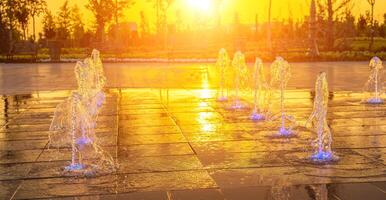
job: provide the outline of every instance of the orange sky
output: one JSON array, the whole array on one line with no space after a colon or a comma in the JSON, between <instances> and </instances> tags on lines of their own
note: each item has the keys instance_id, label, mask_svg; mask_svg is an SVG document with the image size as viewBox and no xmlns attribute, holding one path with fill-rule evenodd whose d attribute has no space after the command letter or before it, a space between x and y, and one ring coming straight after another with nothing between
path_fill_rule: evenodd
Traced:
<instances>
[{"instance_id":1,"label":"orange sky","mask_svg":"<svg viewBox=\"0 0 386 200\"><path fill-rule=\"evenodd\" d=\"M220 10L222 17L222 23L230 23L233 21L234 13L238 12L241 23L254 23L255 15L258 14L260 23L267 20L267 14L268 0L223 0ZM179 10L182 16L183 23L188 24L193 24L197 19L201 19L204 22L210 24L214 22L213 17L215 11L215 7L209 3L213 0L175 0L176 2L170 10L169 13L169 19L171 22L175 21L176 12ZM291 15L295 20L300 19L308 13L309 0L272 0L272 18L280 20L280 19L287 18ZM153 25L155 20L153 5L146 0L136 0L136 4L126 11L125 12L125 18L121 21L139 21L139 15L140 11L144 11L149 21L149 24ZM70 5L78 5L81 9L84 15L83 18L84 22L90 27L93 23L93 18L90 12L84 8L88 1L89 0L69 0ZM354 2L353 13L357 15L371 9L366 0L353 0ZM383 20L383 14L386 10L386 0L376 0L375 16L377 20ZM47 0L48 7L54 14L65 1L66 0ZM41 25L38 26L39 32L41 29Z\"/></svg>"}]
</instances>

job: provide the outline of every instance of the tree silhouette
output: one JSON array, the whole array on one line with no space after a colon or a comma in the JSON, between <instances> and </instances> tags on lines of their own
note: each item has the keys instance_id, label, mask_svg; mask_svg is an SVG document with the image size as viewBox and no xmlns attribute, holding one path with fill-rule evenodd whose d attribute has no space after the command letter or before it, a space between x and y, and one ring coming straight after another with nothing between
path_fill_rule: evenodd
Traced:
<instances>
[{"instance_id":1,"label":"tree silhouette","mask_svg":"<svg viewBox=\"0 0 386 200\"><path fill-rule=\"evenodd\" d=\"M45 10L47 5L45 0L29 0L28 3L29 11L33 21L33 39L35 42L36 38L36 21L35 17L39 16L40 14L44 13Z\"/></svg>"},{"instance_id":2,"label":"tree silhouette","mask_svg":"<svg viewBox=\"0 0 386 200\"><path fill-rule=\"evenodd\" d=\"M66 0L59 10L57 20L57 30L58 28L57 35L58 39L65 40L69 39L70 38L71 28L71 10L68 4L68 0Z\"/></svg>"},{"instance_id":3,"label":"tree silhouette","mask_svg":"<svg viewBox=\"0 0 386 200\"><path fill-rule=\"evenodd\" d=\"M51 39L55 38L56 34L56 26L54 20L54 18L51 12L47 10L44 16L43 21L43 34L46 39Z\"/></svg>"},{"instance_id":4,"label":"tree silhouette","mask_svg":"<svg viewBox=\"0 0 386 200\"><path fill-rule=\"evenodd\" d=\"M374 10L375 0L367 0L371 7L371 21L370 19L371 27L371 36L370 34L371 40L369 46L369 50L371 51L373 47L374 39L374 31L375 33L374 26Z\"/></svg>"},{"instance_id":5,"label":"tree silhouette","mask_svg":"<svg viewBox=\"0 0 386 200\"><path fill-rule=\"evenodd\" d=\"M115 16L116 23L118 23L118 16L121 15L121 11L134 3L134 1L130 0L120 0L122 1L114 0L89 0L89 4L85 7L88 8L93 13L97 23L97 29L96 33L97 37L97 40L101 42L104 41L104 32L106 23L110 22L113 18Z\"/></svg>"},{"instance_id":6,"label":"tree silhouette","mask_svg":"<svg viewBox=\"0 0 386 200\"><path fill-rule=\"evenodd\" d=\"M341 13L342 9L348 6L352 1L353 0L327 0L327 6L326 4L327 10L327 16L328 14L327 21L327 47L328 49L332 49L334 47L334 43L335 37L334 38L335 33L334 18L336 18L336 15Z\"/></svg>"}]
</instances>

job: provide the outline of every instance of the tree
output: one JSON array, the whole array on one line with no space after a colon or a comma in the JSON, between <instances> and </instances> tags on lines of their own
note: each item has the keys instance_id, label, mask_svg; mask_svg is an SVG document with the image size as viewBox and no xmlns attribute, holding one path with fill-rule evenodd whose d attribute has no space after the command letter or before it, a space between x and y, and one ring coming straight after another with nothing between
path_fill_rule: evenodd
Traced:
<instances>
[{"instance_id":1,"label":"tree","mask_svg":"<svg viewBox=\"0 0 386 200\"><path fill-rule=\"evenodd\" d=\"M113 19L114 15L116 19L116 23L118 23L118 16L121 15L121 11L134 3L134 1L130 0L120 0L122 1L114 0L89 0L89 2L87 6L86 7L93 13L97 23L97 29L96 33L98 42L99 41L103 41L104 37L105 25Z\"/></svg>"},{"instance_id":2,"label":"tree","mask_svg":"<svg viewBox=\"0 0 386 200\"><path fill-rule=\"evenodd\" d=\"M367 25L368 23L366 17L362 15L360 15L357 22L357 31L359 35L359 36L363 36L366 35L367 31Z\"/></svg>"},{"instance_id":3,"label":"tree","mask_svg":"<svg viewBox=\"0 0 386 200\"><path fill-rule=\"evenodd\" d=\"M119 22L119 18L123 16L123 10L131 6L135 3L133 0L115 0L115 12L114 10L115 23L118 24Z\"/></svg>"},{"instance_id":4,"label":"tree","mask_svg":"<svg viewBox=\"0 0 386 200\"><path fill-rule=\"evenodd\" d=\"M115 3L111 0L89 0L89 5L88 3L87 8L91 10L93 13L95 17L97 24L97 28L96 33L98 42L99 41L103 41L103 37L105 26L105 24L111 20L113 16L113 12L116 8Z\"/></svg>"},{"instance_id":5,"label":"tree","mask_svg":"<svg viewBox=\"0 0 386 200\"><path fill-rule=\"evenodd\" d=\"M268 20L267 35L267 46L270 51L272 51L272 41L271 26L271 16L272 4L272 0L269 0L268 13Z\"/></svg>"},{"instance_id":6,"label":"tree","mask_svg":"<svg viewBox=\"0 0 386 200\"><path fill-rule=\"evenodd\" d=\"M40 14L44 13L45 10L47 5L45 0L29 0L28 3L28 5L31 17L32 17L33 25L33 39L35 42L36 38L36 26L35 17L39 16Z\"/></svg>"},{"instance_id":7,"label":"tree","mask_svg":"<svg viewBox=\"0 0 386 200\"><path fill-rule=\"evenodd\" d=\"M371 18L370 22L371 26L371 40L369 46L369 50L371 51L373 47L374 39L374 30L375 32L374 27L374 10L375 0L367 0L371 7Z\"/></svg>"},{"instance_id":8,"label":"tree","mask_svg":"<svg viewBox=\"0 0 386 200\"><path fill-rule=\"evenodd\" d=\"M15 5L15 1L11 0L9 0L5 3L3 2L4 9L7 17L8 19L8 27L9 25L8 32L8 54L12 54L13 40L14 22L14 9L13 9Z\"/></svg>"},{"instance_id":9,"label":"tree","mask_svg":"<svg viewBox=\"0 0 386 200\"><path fill-rule=\"evenodd\" d=\"M82 20L82 17L80 13L79 8L75 5L71 10L70 18L71 20L71 38L79 45L81 41L84 36L85 31L84 28L84 24Z\"/></svg>"},{"instance_id":10,"label":"tree","mask_svg":"<svg viewBox=\"0 0 386 200\"><path fill-rule=\"evenodd\" d=\"M3 41L3 45L0 45L0 52L5 52L5 51L7 48L8 41L7 36L7 22L6 18L7 18L6 14L7 6L7 2L5 1L0 1L0 41Z\"/></svg>"},{"instance_id":11,"label":"tree","mask_svg":"<svg viewBox=\"0 0 386 200\"><path fill-rule=\"evenodd\" d=\"M23 39L26 40L27 38L27 32L29 17L30 14L27 0L17 0L19 1L15 1L14 6L11 8L14 9L14 15L21 28L23 32Z\"/></svg>"},{"instance_id":12,"label":"tree","mask_svg":"<svg viewBox=\"0 0 386 200\"><path fill-rule=\"evenodd\" d=\"M57 19L57 38L59 39L66 40L70 38L71 28L71 10L68 4L68 0L66 0L63 5L59 8Z\"/></svg>"},{"instance_id":13,"label":"tree","mask_svg":"<svg viewBox=\"0 0 386 200\"><path fill-rule=\"evenodd\" d=\"M146 38L149 33L149 25L146 17L144 11L140 11L140 20L141 18L140 26L142 38Z\"/></svg>"},{"instance_id":14,"label":"tree","mask_svg":"<svg viewBox=\"0 0 386 200\"><path fill-rule=\"evenodd\" d=\"M310 9L310 18L309 23L310 33L310 44L311 54L313 57L319 55L319 52L316 40L316 5L315 0L311 0Z\"/></svg>"},{"instance_id":15,"label":"tree","mask_svg":"<svg viewBox=\"0 0 386 200\"><path fill-rule=\"evenodd\" d=\"M43 34L46 39L51 39L55 38L56 34L56 26L54 20L54 18L51 12L47 10L43 19Z\"/></svg>"},{"instance_id":16,"label":"tree","mask_svg":"<svg viewBox=\"0 0 386 200\"><path fill-rule=\"evenodd\" d=\"M157 23L156 21L157 33L160 34L164 34L166 33L167 25L167 14L168 10L170 7L175 1L176 0L147 0L154 2L154 6L156 9L156 15Z\"/></svg>"},{"instance_id":17,"label":"tree","mask_svg":"<svg viewBox=\"0 0 386 200\"><path fill-rule=\"evenodd\" d=\"M384 13L383 18L383 23L381 27L380 28L379 33L380 31L380 36L382 37L386 37L386 13Z\"/></svg>"},{"instance_id":18,"label":"tree","mask_svg":"<svg viewBox=\"0 0 386 200\"><path fill-rule=\"evenodd\" d=\"M327 5L325 5L327 8L327 35L327 46L329 49L333 48L334 44L335 36L334 38L335 30L334 21L337 16L337 15L341 14L342 9L348 6L349 6L352 1L353 0L327 0Z\"/></svg>"}]
</instances>

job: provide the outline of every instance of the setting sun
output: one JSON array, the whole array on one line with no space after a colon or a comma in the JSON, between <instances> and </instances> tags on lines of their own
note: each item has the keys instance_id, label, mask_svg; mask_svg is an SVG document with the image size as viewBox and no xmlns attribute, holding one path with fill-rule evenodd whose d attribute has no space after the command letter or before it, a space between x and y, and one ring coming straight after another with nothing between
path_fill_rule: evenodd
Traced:
<instances>
[{"instance_id":1,"label":"setting sun","mask_svg":"<svg viewBox=\"0 0 386 200\"><path fill-rule=\"evenodd\" d=\"M201 11L209 11L212 5L210 4L212 4L211 0L186 0L187 4L187 6L188 6L193 9Z\"/></svg>"}]
</instances>

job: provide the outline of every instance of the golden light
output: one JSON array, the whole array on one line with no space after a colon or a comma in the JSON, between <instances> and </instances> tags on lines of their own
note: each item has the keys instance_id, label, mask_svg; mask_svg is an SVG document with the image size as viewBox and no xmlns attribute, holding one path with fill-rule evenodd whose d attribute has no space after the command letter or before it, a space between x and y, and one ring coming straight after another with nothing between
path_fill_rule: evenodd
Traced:
<instances>
[{"instance_id":1,"label":"golden light","mask_svg":"<svg viewBox=\"0 0 386 200\"><path fill-rule=\"evenodd\" d=\"M200 11L208 11L210 10L212 5L212 1L210 0L186 0L187 2L187 6L188 6L193 9L199 10Z\"/></svg>"}]
</instances>

